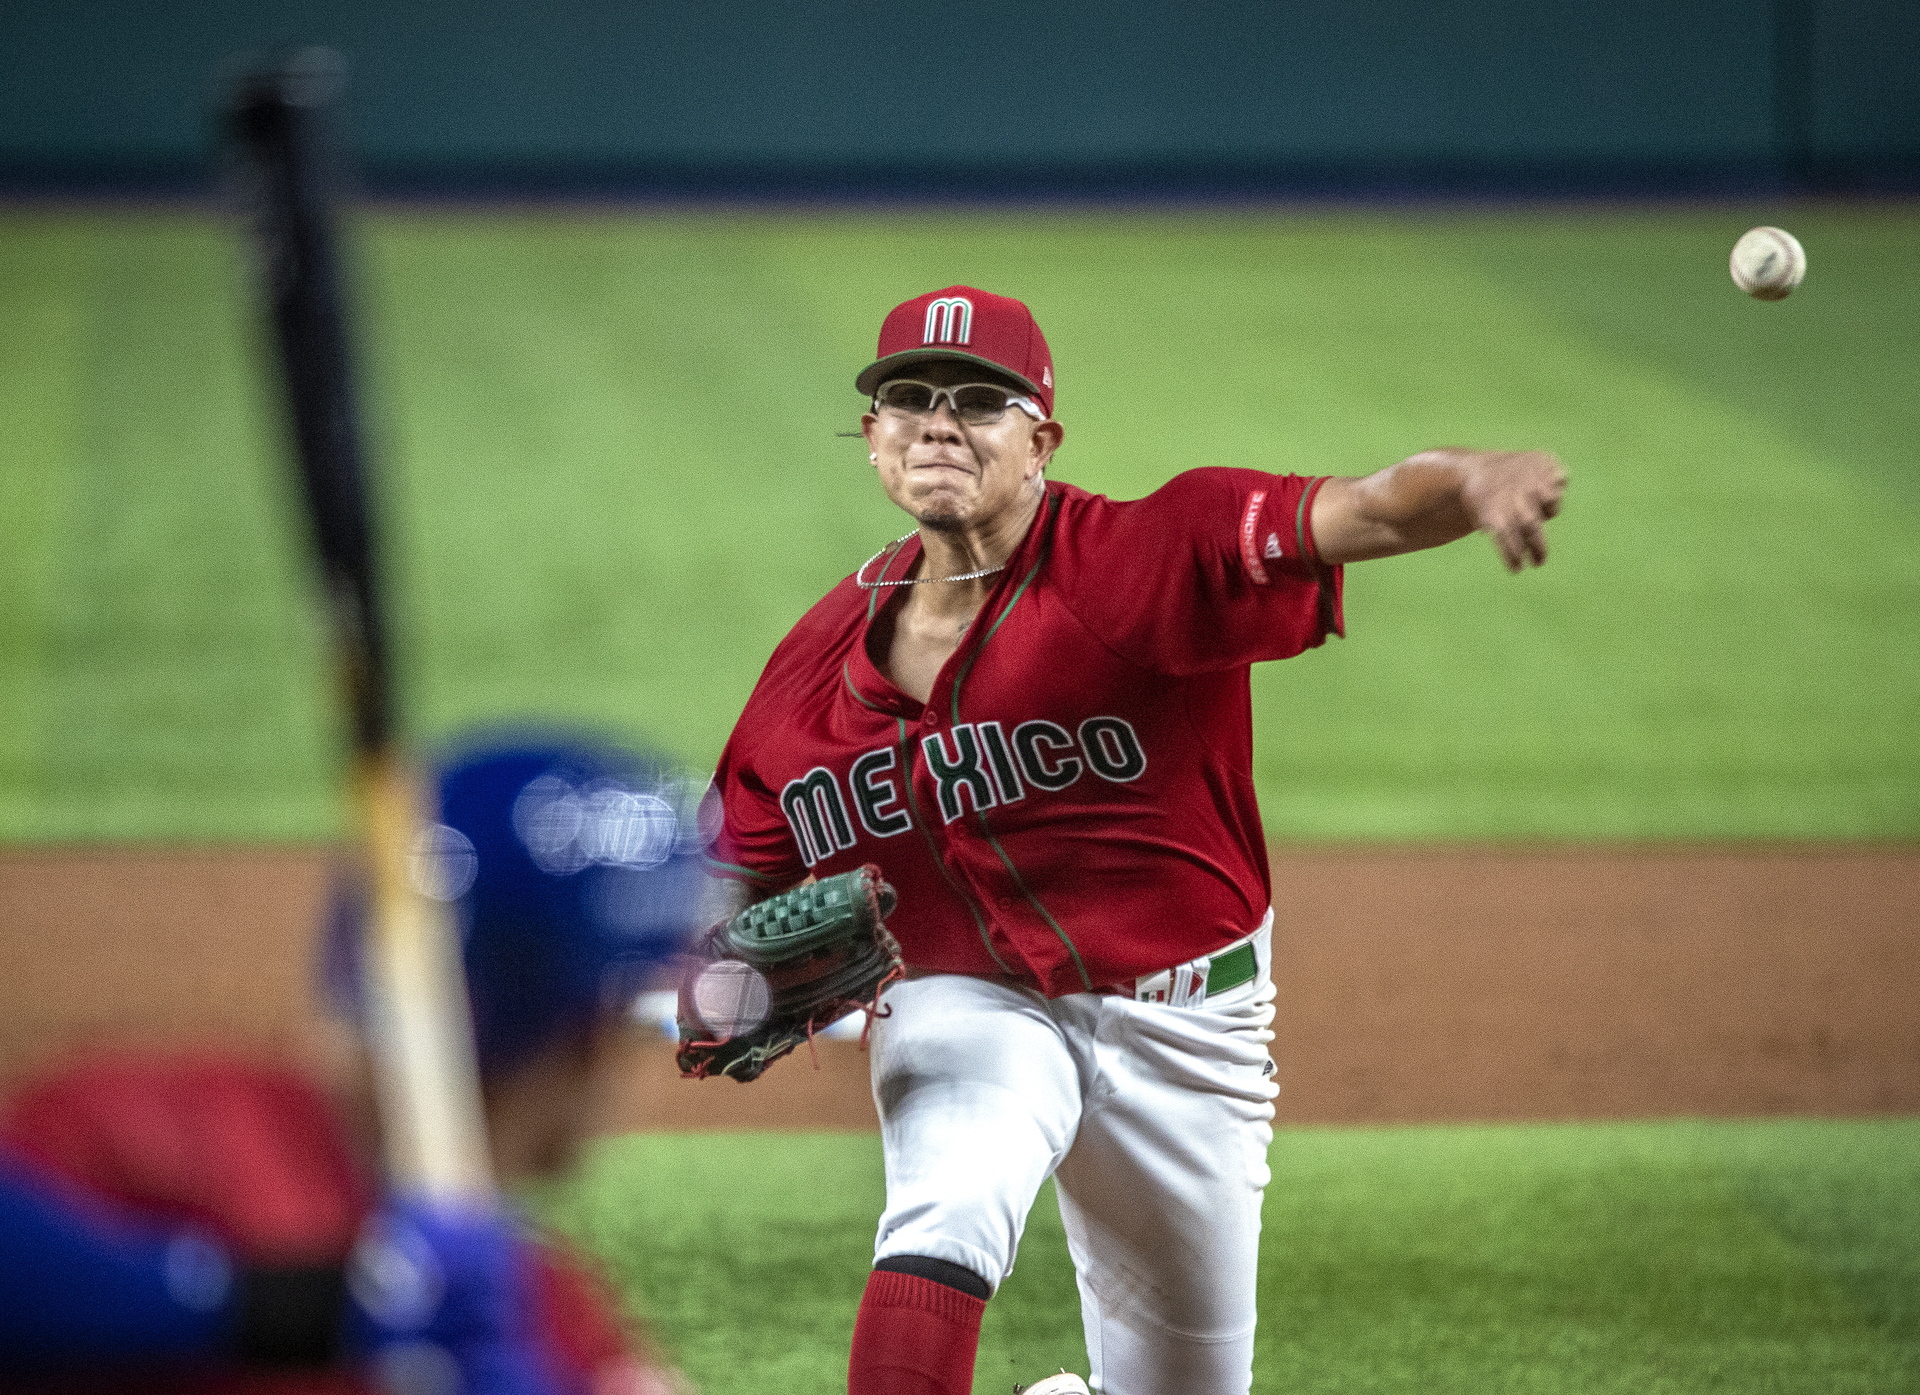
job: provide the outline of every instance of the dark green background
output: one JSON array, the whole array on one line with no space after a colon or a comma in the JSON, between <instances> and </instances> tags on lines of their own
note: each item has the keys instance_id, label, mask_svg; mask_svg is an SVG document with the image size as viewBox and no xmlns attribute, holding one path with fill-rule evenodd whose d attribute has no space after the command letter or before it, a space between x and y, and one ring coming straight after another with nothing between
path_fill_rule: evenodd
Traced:
<instances>
[{"instance_id":1,"label":"dark green background","mask_svg":"<svg viewBox=\"0 0 1920 1395\"><path fill-rule=\"evenodd\" d=\"M6 8L0 94L0 175L198 176L206 168L204 114L237 52L297 43L336 46L355 73L348 114L355 149L377 179L498 177L532 183L594 172L613 178L817 177L860 185L911 172L924 193L971 172L1012 198L1048 193L1059 180L1211 170L1217 183L1339 170L1529 172L1589 177L1624 168L1675 171L1694 183L1799 166L1913 172L1920 155L1920 8L1906 0L1411 0L1199 0L1173 7L1136 0L974 1L936 6L756 0L722 6L604 0L377 3L373 0L205 0L185 6L137 0L71 0Z\"/></svg>"}]
</instances>

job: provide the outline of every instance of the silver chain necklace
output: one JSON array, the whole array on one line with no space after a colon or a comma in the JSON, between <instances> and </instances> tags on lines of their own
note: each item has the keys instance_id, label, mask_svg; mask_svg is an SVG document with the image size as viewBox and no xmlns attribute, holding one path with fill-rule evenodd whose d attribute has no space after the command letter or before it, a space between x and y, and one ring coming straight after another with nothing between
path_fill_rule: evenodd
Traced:
<instances>
[{"instance_id":1,"label":"silver chain necklace","mask_svg":"<svg viewBox=\"0 0 1920 1395\"><path fill-rule=\"evenodd\" d=\"M915 535L915 529L884 546L862 564L856 573L855 580L857 585L864 589L877 589L882 587L919 584L927 582L954 582L978 579L995 574L1005 569L1005 563L972 572L942 577L926 577L868 581L864 579L865 570L887 552L889 548L896 548Z\"/></svg>"}]
</instances>

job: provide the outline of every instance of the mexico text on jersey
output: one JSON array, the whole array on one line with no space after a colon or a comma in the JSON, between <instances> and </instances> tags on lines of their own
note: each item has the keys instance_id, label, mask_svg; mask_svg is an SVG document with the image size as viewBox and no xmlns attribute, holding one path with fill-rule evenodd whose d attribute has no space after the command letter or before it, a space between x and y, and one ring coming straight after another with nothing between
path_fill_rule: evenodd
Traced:
<instances>
[{"instance_id":1,"label":"mexico text on jersey","mask_svg":"<svg viewBox=\"0 0 1920 1395\"><path fill-rule=\"evenodd\" d=\"M865 640L875 609L897 597L842 583L809 612L775 651L723 755L716 778L726 808L718 870L775 887L876 861L901 894L892 927L912 968L1016 977L1052 995L1111 985L1205 954L1253 930L1271 898L1251 771L1249 665L1295 655L1340 631L1340 570L1318 562L1306 518L1318 480L1231 469L1187 471L1146 499L1121 504L1057 482L925 705L897 691L872 662ZM913 562L912 541L894 565Z\"/></svg>"},{"instance_id":2,"label":"mexico text on jersey","mask_svg":"<svg viewBox=\"0 0 1920 1395\"><path fill-rule=\"evenodd\" d=\"M1098 715L1078 723L1077 733L1044 717L1021 722L1009 735L999 721L968 722L923 736L920 753L934 785L941 822L950 824L969 810L980 812L1026 798L1030 791L1042 794L1068 789L1086 772L1111 781L1132 781L1145 772L1146 758L1137 733L1124 718ZM779 801L802 861L808 868L856 845L849 807L858 811L859 826L876 840L894 836L912 827L898 751L883 745L854 758L844 775L820 765L783 787Z\"/></svg>"}]
</instances>

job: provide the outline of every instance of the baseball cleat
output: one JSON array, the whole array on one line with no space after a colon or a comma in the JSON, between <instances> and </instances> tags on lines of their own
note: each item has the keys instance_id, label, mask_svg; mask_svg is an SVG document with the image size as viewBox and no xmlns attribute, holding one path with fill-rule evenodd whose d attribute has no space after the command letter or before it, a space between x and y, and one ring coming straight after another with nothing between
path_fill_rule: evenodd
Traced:
<instances>
[{"instance_id":1,"label":"baseball cleat","mask_svg":"<svg viewBox=\"0 0 1920 1395\"><path fill-rule=\"evenodd\" d=\"M1080 1377L1062 1370L1059 1374L1045 1378L1030 1386L1015 1386L1015 1395L1090 1395L1089 1387Z\"/></svg>"}]
</instances>

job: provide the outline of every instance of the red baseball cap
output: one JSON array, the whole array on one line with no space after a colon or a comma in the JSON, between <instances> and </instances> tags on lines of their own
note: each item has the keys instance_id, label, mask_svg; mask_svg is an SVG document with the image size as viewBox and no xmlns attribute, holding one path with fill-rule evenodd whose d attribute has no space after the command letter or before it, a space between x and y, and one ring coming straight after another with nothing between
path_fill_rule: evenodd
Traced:
<instances>
[{"instance_id":1,"label":"red baseball cap","mask_svg":"<svg viewBox=\"0 0 1920 1395\"><path fill-rule=\"evenodd\" d=\"M887 316L880 331L876 360L857 376L855 387L870 397L884 380L912 364L934 360L952 360L982 365L1013 378L1033 394L1049 418L1053 410L1054 386L1049 348L1029 308L1021 301L964 286L954 286L917 296L895 307Z\"/></svg>"}]
</instances>

